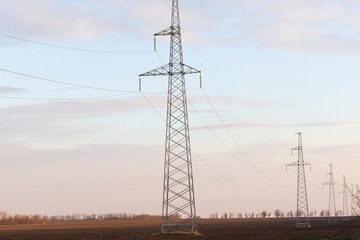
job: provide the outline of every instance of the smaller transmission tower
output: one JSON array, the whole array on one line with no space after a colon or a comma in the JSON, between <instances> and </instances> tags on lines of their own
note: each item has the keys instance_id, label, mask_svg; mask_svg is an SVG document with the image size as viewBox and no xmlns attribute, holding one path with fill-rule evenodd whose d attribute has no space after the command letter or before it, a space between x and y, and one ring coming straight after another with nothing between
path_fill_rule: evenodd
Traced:
<instances>
[{"instance_id":1,"label":"smaller transmission tower","mask_svg":"<svg viewBox=\"0 0 360 240\"><path fill-rule=\"evenodd\" d=\"M310 165L310 164L304 161L303 152L301 132L299 132L295 134L298 135L298 146L292 149L293 150L297 150L298 152L298 161L290 164L287 164L286 167L289 166L297 166L298 168L297 183L297 207L296 216L297 218L296 223L296 227L310 228L309 214L308 205L307 193L305 173L305 165Z\"/></svg>"},{"instance_id":2,"label":"smaller transmission tower","mask_svg":"<svg viewBox=\"0 0 360 240\"><path fill-rule=\"evenodd\" d=\"M351 198L351 216L355 216L357 215L356 212L357 212L356 209L357 204L356 203L356 198L354 192L354 186L352 185L350 194Z\"/></svg>"},{"instance_id":3,"label":"smaller transmission tower","mask_svg":"<svg viewBox=\"0 0 360 240\"><path fill-rule=\"evenodd\" d=\"M356 185L356 190L355 194L352 194L354 202L353 208L354 210L354 216L359 216L360 214L360 196L359 185Z\"/></svg>"},{"instance_id":4,"label":"smaller transmission tower","mask_svg":"<svg viewBox=\"0 0 360 240\"><path fill-rule=\"evenodd\" d=\"M343 185L342 183L343 190L338 193L340 193L344 194L343 195L343 216L349 216L348 205L348 196L347 187L346 183L345 176L343 176Z\"/></svg>"},{"instance_id":5,"label":"smaller transmission tower","mask_svg":"<svg viewBox=\"0 0 360 240\"><path fill-rule=\"evenodd\" d=\"M337 223L336 202L335 204L335 191L334 186L337 184L334 182L333 175L333 166L332 164L328 164L330 165L330 172L326 175L329 175L329 182L322 184L325 185L329 185L329 201L328 218L328 222L331 223Z\"/></svg>"}]
</instances>

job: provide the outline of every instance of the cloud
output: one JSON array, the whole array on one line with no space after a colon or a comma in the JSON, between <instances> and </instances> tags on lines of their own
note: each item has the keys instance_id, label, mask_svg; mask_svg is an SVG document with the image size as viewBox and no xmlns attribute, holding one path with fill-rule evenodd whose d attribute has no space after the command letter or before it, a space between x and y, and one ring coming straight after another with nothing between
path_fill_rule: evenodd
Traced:
<instances>
[{"instance_id":1,"label":"cloud","mask_svg":"<svg viewBox=\"0 0 360 240\"><path fill-rule=\"evenodd\" d=\"M294 124L285 125L285 127L321 127L336 126L351 125L355 124L359 124L360 122L344 121L340 122L328 122L312 123Z\"/></svg>"},{"instance_id":2,"label":"cloud","mask_svg":"<svg viewBox=\"0 0 360 240\"><path fill-rule=\"evenodd\" d=\"M9 1L5 1L1 1L0 6L4 13L1 18L0 25L3 30L3 33L14 34L20 37L49 38L54 39L90 40L94 40L98 38L103 34L113 31L118 27L121 28L112 17L116 11L99 2L93 0L91 5L81 1L73 1L67 0L63 1L57 0L53 1L41 0L28 1L24 0Z\"/></svg>"},{"instance_id":3,"label":"cloud","mask_svg":"<svg viewBox=\"0 0 360 240\"><path fill-rule=\"evenodd\" d=\"M258 5L258 9L248 18L243 21L239 21L236 27L244 30L244 34L238 33L239 40L254 41L260 48L289 50L324 54L325 53L350 54L360 51L360 37L358 29L359 25L351 25L347 23L359 14L353 11L354 7L359 7L360 3L340 2L331 1L324 4L324 1L296 0L293 1L280 0L276 1L270 1L262 5Z\"/></svg>"},{"instance_id":4,"label":"cloud","mask_svg":"<svg viewBox=\"0 0 360 240\"><path fill-rule=\"evenodd\" d=\"M146 100L140 95L125 98L113 99L76 100L62 101L48 101L32 104L6 107L0 109L0 120L30 120L34 119L42 121L61 119L88 118L110 116L117 114L127 113L141 109L145 109L150 107ZM151 98L155 106L161 103L160 97L155 96Z\"/></svg>"},{"instance_id":5,"label":"cloud","mask_svg":"<svg viewBox=\"0 0 360 240\"><path fill-rule=\"evenodd\" d=\"M359 13L360 3L353 1L294 0L244 1L225 0L220 2L214 0L186 1L180 4L182 22L186 40L196 45L205 47L214 46L236 46L248 44L264 49L277 49L324 54L332 53L339 54L356 54L360 52L360 29ZM146 39L154 33L170 26L170 5L161 0L150 0L146 1L134 0L126 0L118 1L112 0L96 1L70 0L60 1L32 0L3 0L0 5L4 13L0 18L0 26L5 33L16 35L20 37L45 38L60 40L84 40L88 41L102 39Z\"/></svg>"},{"instance_id":6,"label":"cloud","mask_svg":"<svg viewBox=\"0 0 360 240\"><path fill-rule=\"evenodd\" d=\"M346 121L342 122L329 122L313 123L291 124L276 124L272 123L250 122L238 122L221 124L217 124L202 126L196 126L191 128L191 130L202 130L210 128L213 129L225 129L224 125L228 128L269 128L290 127L329 127L342 126L347 125L360 124L360 122L357 122Z\"/></svg>"},{"instance_id":7,"label":"cloud","mask_svg":"<svg viewBox=\"0 0 360 240\"><path fill-rule=\"evenodd\" d=\"M5 142L25 142L27 143L48 145L55 142L60 146L63 144L75 144L86 139L86 142L98 142L97 138L107 141L117 134L125 137L130 130L134 135L138 134L136 127L139 121L138 116L149 110L154 111L147 101L140 94L126 98L112 99L103 99L68 101L49 101L23 105L0 108L0 124L2 127L2 132L0 139ZM156 95L149 98L154 107L162 106L166 106L165 99ZM133 119L129 123L129 114ZM113 118L117 118L115 123Z\"/></svg>"},{"instance_id":8,"label":"cloud","mask_svg":"<svg viewBox=\"0 0 360 240\"><path fill-rule=\"evenodd\" d=\"M207 95L211 103L217 104L234 105L246 106L263 107L297 107L297 105L292 103L280 101L280 102L265 99L245 98L240 97L236 96L223 96ZM192 103L207 103L207 98L203 95L196 95L194 96L189 96L189 101Z\"/></svg>"},{"instance_id":9,"label":"cloud","mask_svg":"<svg viewBox=\"0 0 360 240\"><path fill-rule=\"evenodd\" d=\"M226 127L227 128L263 128L276 127L277 125L267 123L249 122L242 122L238 123L234 123L224 124ZM202 130L210 128L214 130L215 129L225 129L225 127L221 124L216 124L218 125L200 126L191 127L191 130L195 130L194 131L198 130Z\"/></svg>"},{"instance_id":10,"label":"cloud","mask_svg":"<svg viewBox=\"0 0 360 240\"><path fill-rule=\"evenodd\" d=\"M7 87L0 87L0 94L15 93L23 93L28 91L28 89L23 88Z\"/></svg>"},{"instance_id":11,"label":"cloud","mask_svg":"<svg viewBox=\"0 0 360 240\"><path fill-rule=\"evenodd\" d=\"M249 1L239 1L227 0L219 2L212 0L205 3L201 0L196 4L183 4L188 18L195 21L185 22L186 28L185 32L190 32L191 40L199 46L230 46L249 45L264 49L277 49L322 54L356 54L360 52L359 9L360 3L352 1L291 0Z\"/></svg>"}]
</instances>

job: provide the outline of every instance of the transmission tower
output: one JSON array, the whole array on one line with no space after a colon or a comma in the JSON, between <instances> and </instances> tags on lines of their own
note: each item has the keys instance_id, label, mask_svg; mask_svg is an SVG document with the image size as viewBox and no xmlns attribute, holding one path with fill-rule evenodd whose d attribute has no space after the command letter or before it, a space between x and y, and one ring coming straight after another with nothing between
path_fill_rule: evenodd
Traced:
<instances>
[{"instance_id":1,"label":"transmission tower","mask_svg":"<svg viewBox=\"0 0 360 240\"><path fill-rule=\"evenodd\" d=\"M359 214L359 197L358 192L355 191L354 186L355 185L351 185L351 189L352 190L348 189L350 193L351 200L350 205L351 203L351 216L358 216Z\"/></svg>"},{"instance_id":2,"label":"transmission tower","mask_svg":"<svg viewBox=\"0 0 360 240\"><path fill-rule=\"evenodd\" d=\"M307 193L305 173L305 165L310 165L310 164L304 161L303 153L302 140L302 134L303 133L299 132L295 134L298 135L298 146L292 149L293 150L297 150L298 152L298 161L290 164L285 165L288 166L297 166L298 168L297 183L297 207L296 216L297 218L296 223L296 227L303 227L307 228L310 227L309 215L308 204Z\"/></svg>"},{"instance_id":3,"label":"transmission tower","mask_svg":"<svg viewBox=\"0 0 360 240\"><path fill-rule=\"evenodd\" d=\"M337 184L334 182L333 175L333 168L332 164L328 164L330 165L330 172L326 175L329 175L329 182L322 184L325 185L329 185L329 201L328 218L328 222L331 223L337 223L337 216L335 198L335 191L334 186Z\"/></svg>"},{"instance_id":4,"label":"transmission tower","mask_svg":"<svg viewBox=\"0 0 360 240\"><path fill-rule=\"evenodd\" d=\"M356 185L356 189L357 190L352 191L352 195L353 203L352 210L353 216L359 216L360 214L360 196L359 185ZM355 191L355 193L353 192Z\"/></svg>"},{"instance_id":5,"label":"transmission tower","mask_svg":"<svg viewBox=\"0 0 360 240\"><path fill-rule=\"evenodd\" d=\"M350 205L351 212L351 216L355 216L354 202L354 198L353 196L354 188L352 184L350 194L351 198Z\"/></svg>"},{"instance_id":6,"label":"transmission tower","mask_svg":"<svg viewBox=\"0 0 360 240\"><path fill-rule=\"evenodd\" d=\"M340 193L344 194L343 195L343 216L349 216L348 207L348 196L347 187L346 183L345 176L343 176L343 185L342 183L343 190L338 193Z\"/></svg>"},{"instance_id":7,"label":"transmission tower","mask_svg":"<svg viewBox=\"0 0 360 240\"><path fill-rule=\"evenodd\" d=\"M178 0L173 0L172 5L171 26L163 31L154 34L154 37L159 36L170 36L170 52L169 63L165 65L140 75L140 91L141 89L141 76L168 76L168 87L167 110L166 128L164 173L163 188L162 215L162 222L161 229L162 233L184 232L193 233L197 230L193 175L189 131L185 79L184 74L202 73L200 71L188 66L183 63L182 43L180 23L180 17Z\"/></svg>"}]
</instances>

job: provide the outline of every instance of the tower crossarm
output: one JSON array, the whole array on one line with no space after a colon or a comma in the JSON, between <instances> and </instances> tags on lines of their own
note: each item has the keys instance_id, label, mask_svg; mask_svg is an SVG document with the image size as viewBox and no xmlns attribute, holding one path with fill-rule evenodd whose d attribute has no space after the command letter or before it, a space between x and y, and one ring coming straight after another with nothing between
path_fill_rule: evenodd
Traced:
<instances>
[{"instance_id":1,"label":"tower crossarm","mask_svg":"<svg viewBox=\"0 0 360 240\"><path fill-rule=\"evenodd\" d=\"M171 35L180 34L181 32L180 26L172 26L168 28L159 32L154 34L154 37L159 36L166 36Z\"/></svg>"},{"instance_id":2,"label":"tower crossarm","mask_svg":"<svg viewBox=\"0 0 360 240\"><path fill-rule=\"evenodd\" d=\"M297 161L286 165L286 169L288 167L295 166L305 165L303 166L307 165L310 165L311 167L311 164L307 162L303 161L305 162L300 163Z\"/></svg>"},{"instance_id":3,"label":"tower crossarm","mask_svg":"<svg viewBox=\"0 0 360 240\"><path fill-rule=\"evenodd\" d=\"M181 63L179 64L167 64L160 67L139 75L139 77L148 76L160 76L177 75L194 74L198 73L201 74L201 71L198 70L187 65ZM172 71L175 69L182 69L179 71Z\"/></svg>"},{"instance_id":4,"label":"tower crossarm","mask_svg":"<svg viewBox=\"0 0 360 240\"><path fill-rule=\"evenodd\" d=\"M182 63L176 64L168 63L170 64L167 64L139 75L139 91L141 91L141 77L154 76L162 76L177 75L196 74L200 74L200 88L202 88L201 73L202 72L198 70L187 65Z\"/></svg>"}]
</instances>

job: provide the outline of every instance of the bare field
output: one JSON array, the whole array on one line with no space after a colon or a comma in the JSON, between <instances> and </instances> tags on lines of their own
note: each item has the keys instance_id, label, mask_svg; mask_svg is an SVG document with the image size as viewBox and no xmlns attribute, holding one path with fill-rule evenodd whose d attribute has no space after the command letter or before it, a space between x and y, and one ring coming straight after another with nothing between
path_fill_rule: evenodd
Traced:
<instances>
[{"instance_id":1,"label":"bare field","mask_svg":"<svg viewBox=\"0 0 360 240\"><path fill-rule=\"evenodd\" d=\"M360 240L360 227L358 222L354 221L340 222L337 224L328 224L326 218L315 218L311 220L312 229L297 229L295 226L295 219L282 218L280 219L198 219L198 230L202 234L198 236L180 235L162 235L159 233L160 229L160 218L150 219L116 220L112 221L77 221L55 222L49 222L39 225L30 225L0 226L0 239L3 240L46 240L133 240L164 240L190 239L205 240L264 239L277 239L320 240L339 239Z\"/></svg>"}]
</instances>

